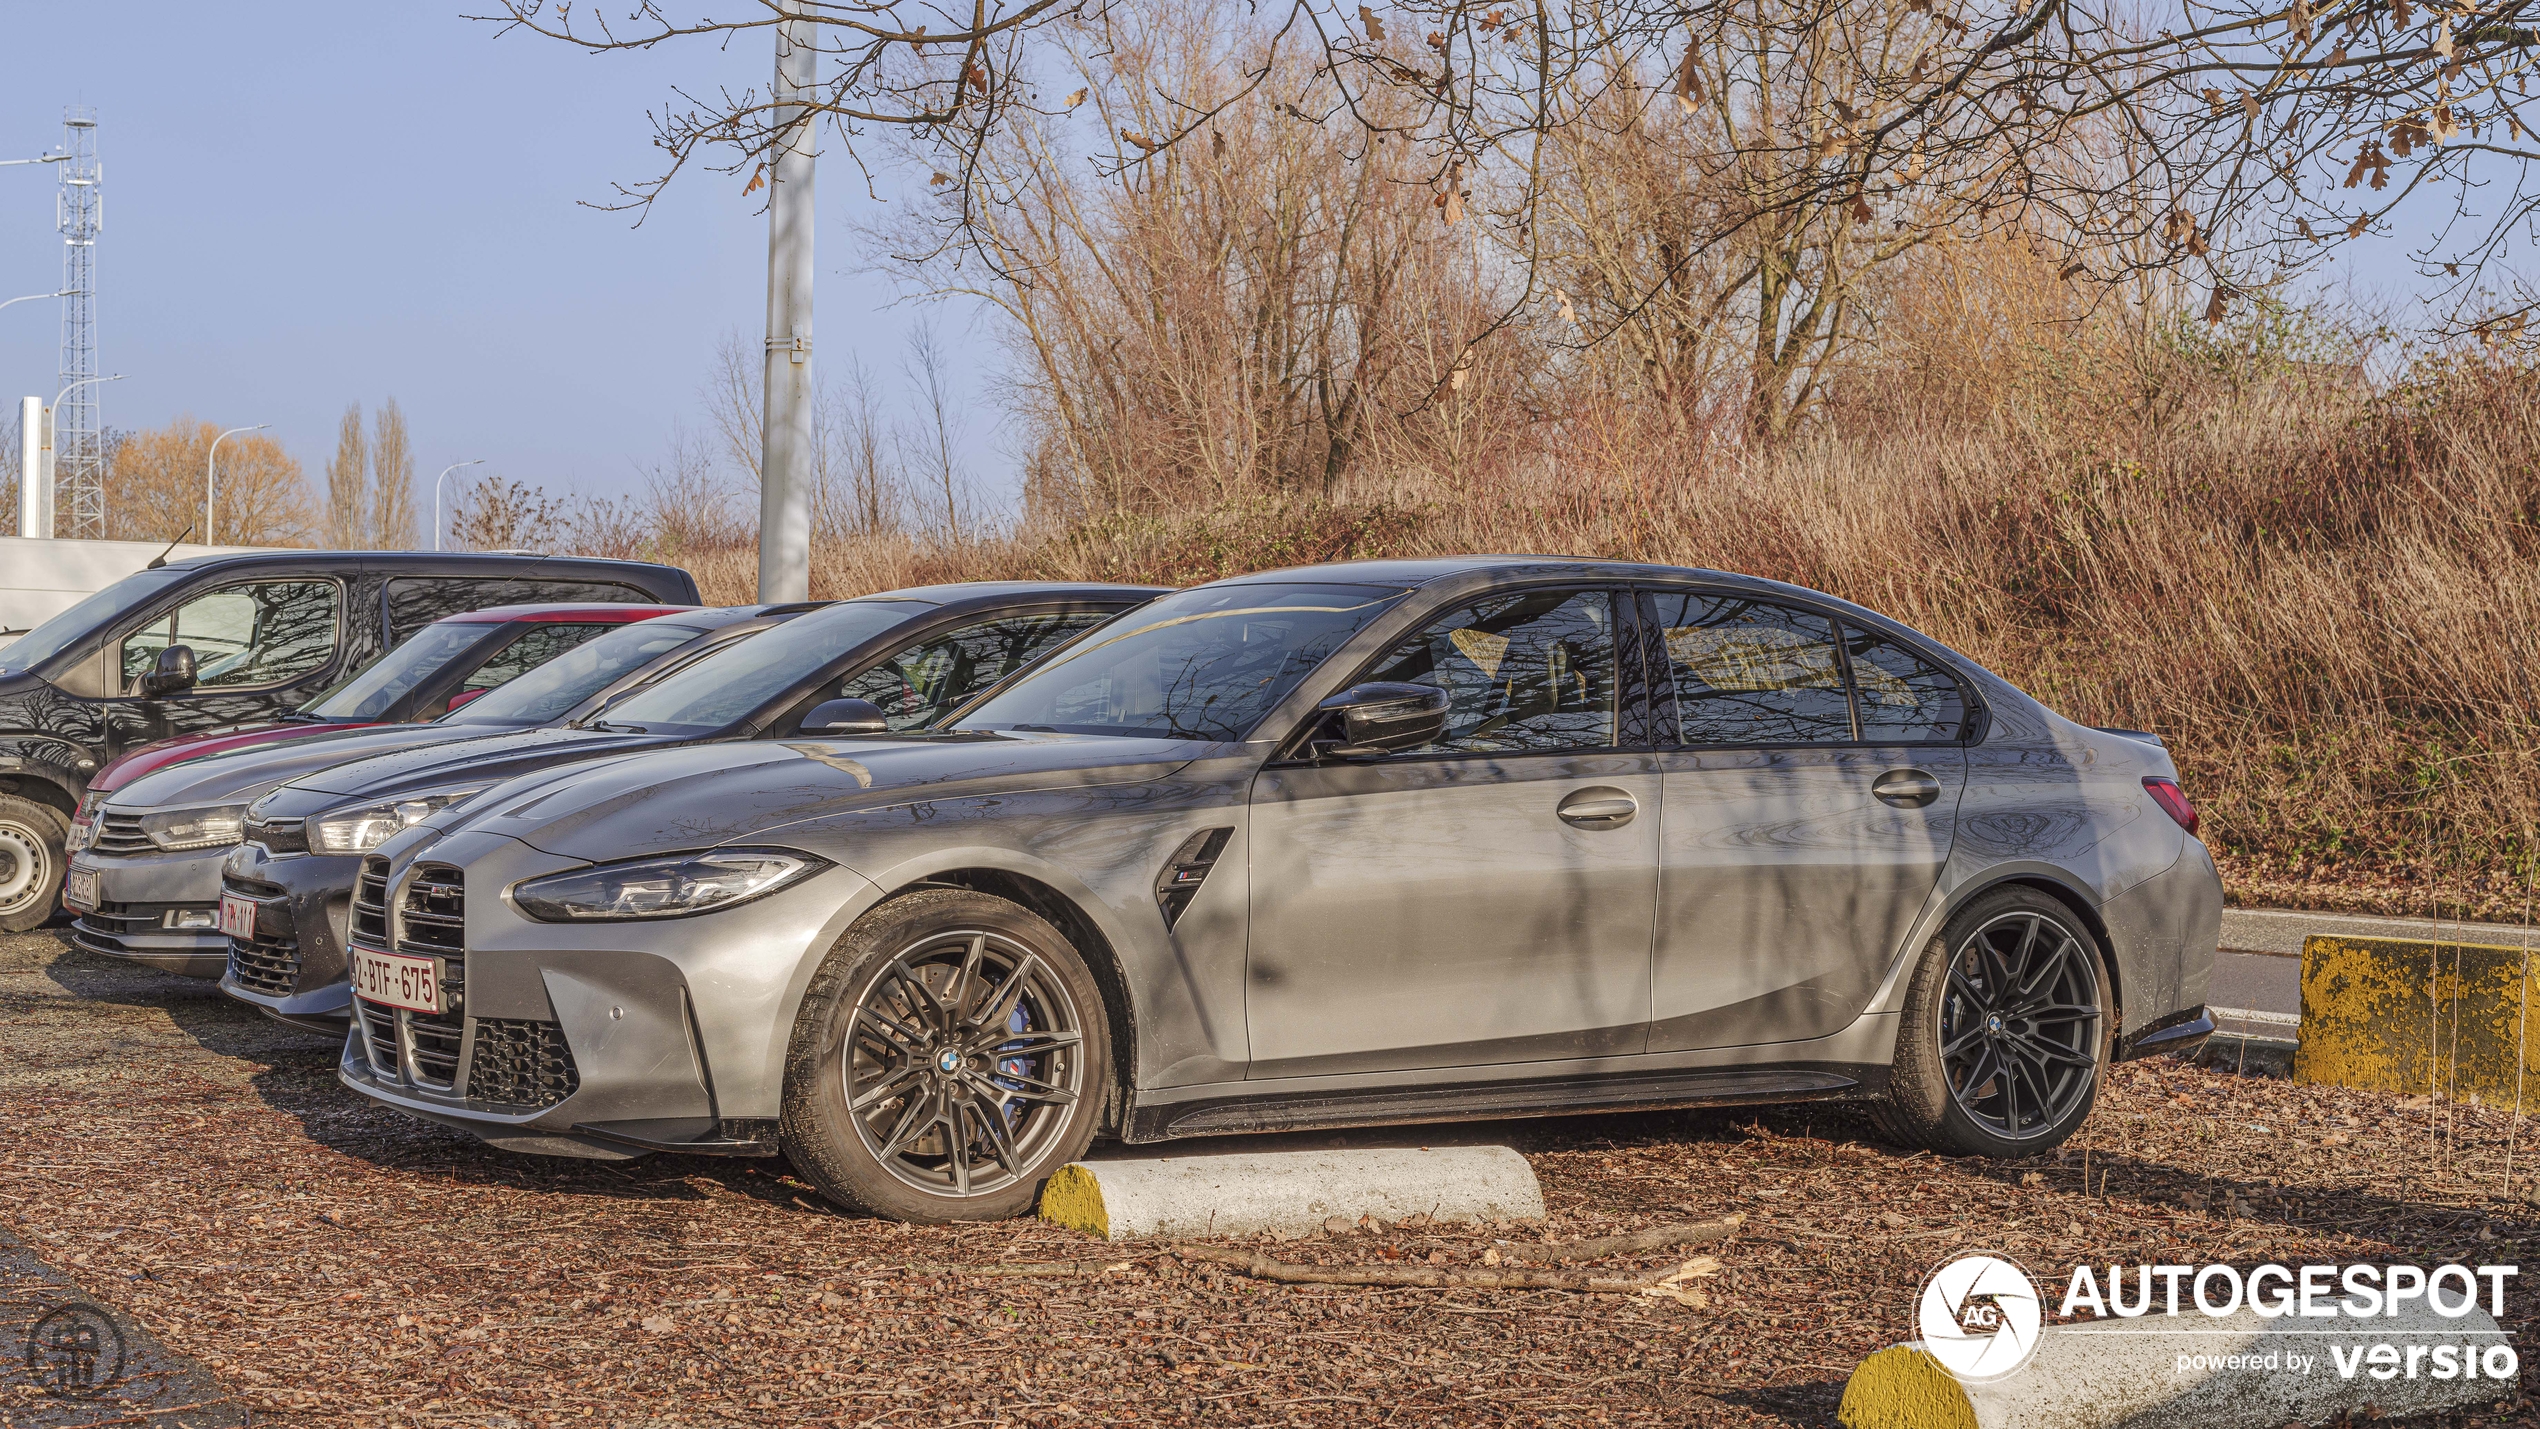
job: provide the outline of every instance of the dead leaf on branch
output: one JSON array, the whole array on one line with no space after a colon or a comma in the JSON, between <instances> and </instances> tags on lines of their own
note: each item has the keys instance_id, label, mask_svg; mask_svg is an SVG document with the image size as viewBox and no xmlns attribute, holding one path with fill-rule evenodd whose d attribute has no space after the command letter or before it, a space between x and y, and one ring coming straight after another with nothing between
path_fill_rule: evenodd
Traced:
<instances>
[{"instance_id":1,"label":"dead leaf on branch","mask_svg":"<svg viewBox=\"0 0 2540 1429\"><path fill-rule=\"evenodd\" d=\"M2360 237L2368 230L2370 221L2369 215L2360 215L2348 226L2346 233L2349 238Z\"/></svg>"},{"instance_id":2,"label":"dead leaf on branch","mask_svg":"<svg viewBox=\"0 0 2540 1429\"><path fill-rule=\"evenodd\" d=\"M1357 8L1364 28L1370 41L1381 44L1386 38L1383 25L1379 17L1367 5L1362 5Z\"/></svg>"},{"instance_id":3,"label":"dead leaf on branch","mask_svg":"<svg viewBox=\"0 0 2540 1429\"><path fill-rule=\"evenodd\" d=\"M1140 133L1122 129L1120 133L1122 138L1143 151L1151 153L1161 146L1158 142Z\"/></svg>"},{"instance_id":4,"label":"dead leaf on branch","mask_svg":"<svg viewBox=\"0 0 2540 1429\"><path fill-rule=\"evenodd\" d=\"M1089 88L1081 88L1066 99L1065 104L1067 109L1071 110L1083 104L1089 95Z\"/></svg>"},{"instance_id":5,"label":"dead leaf on branch","mask_svg":"<svg viewBox=\"0 0 2540 1429\"><path fill-rule=\"evenodd\" d=\"M1868 224L1874 217L1873 211L1864 193L1857 191L1849 208L1851 219L1857 224Z\"/></svg>"},{"instance_id":6,"label":"dead leaf on branch","mask_svg":"<svg viewBox=\"0 0 2540 1429\"><path fill-rule=\"evenodd\" d=\"M2378 190L2386 188L2389 160L2378 143L2368 142L2363 145L2347 176L2344 186L2351 189L2369 177L2371 189Z\"/></svg>"},{"instance_id":7,"label":"dead leaf on branch","mask_svg":"<svg viewBox=\"0 0 2540 1429\"><path fill-rule=\"evenodd\" d=\"M1681 106L1688 112L1706 97L1700 76L1698 49L1689 44L1678 66L1676 94Z\"/></svg>"},{"instance_id":8,"label":"dead leaf on branch","mask_svg":"<svg viewBox=\"0 0 2540 1429\"><path fill-rule=\"evenodd\" d=\"M2204 312L2204 320L2210 323L2217 323L2227 314L2227 289L2218 283L2213 292Z\"/></svg>"}]
</instances>

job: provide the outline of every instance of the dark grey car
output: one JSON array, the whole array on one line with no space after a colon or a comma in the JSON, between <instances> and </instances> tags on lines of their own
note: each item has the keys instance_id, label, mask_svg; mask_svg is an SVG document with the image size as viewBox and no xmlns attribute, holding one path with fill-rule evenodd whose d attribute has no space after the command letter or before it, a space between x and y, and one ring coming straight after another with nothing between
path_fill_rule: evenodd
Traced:
<instances>
[{"instance_id":1,"label":"dark grey car","mask_svg":"<svg viewBox=\"0 0 2540 1429\"><path fill-rule=\"evenodd\" d=\"M916 1220L1010 1215L1099 1133L1139 1142L1236 1131L1826 1098L1869 1099L1895 1134L1953 1154L2033 1155L2081 1124L2108 1063L2202 1039L2221 887L2157 740L2073 725L1968 660L1879 615L1807 590L1712 572L1540 558L1367 562L1264 574L1178 592L1065 648L932 734L694 746L515 780L425 820L366 862L354 919L360 1022L340 1075L363 1094L519 1150L601 1156L668 1150L785 1155L833 1199Z\"/></svg>"}]
</instances>

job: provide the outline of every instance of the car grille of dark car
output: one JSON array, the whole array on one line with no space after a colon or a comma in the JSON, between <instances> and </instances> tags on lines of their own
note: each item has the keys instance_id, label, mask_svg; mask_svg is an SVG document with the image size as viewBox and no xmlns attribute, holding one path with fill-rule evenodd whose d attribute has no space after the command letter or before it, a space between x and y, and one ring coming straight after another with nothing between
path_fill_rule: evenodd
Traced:
<instances>
[{"instance_id":1,"label":"car grille of dark car","mask_svg":"<svg viewBox=\"0 0 2540 1429\"><path fill-rule=\"evenodd\" d=\"M297 990L300 969L299 948L295 937L268 933L259 917L252 938L230 937L229 968L232 980L245 989L273 996L288 996ZM225 891L238 892L246 891L233 881L224 880Z\"/></svg>"},{"instance_id":2,"label":"car grille of dark car","mask_svg":"<svg viewBox=\"0 0 2540 1429\"><path fill-rule=\"evenodd\" d=\"M463 1038L464 960L464 895L460 870L447 865L418 864L406 882L395 923L400 934L394 949L399 953L444 959L439 991L446 1011L439 1014L409 1013L407 1020L418 1082L446 1089L456 1083Z\"/></svg>"},{"instance_id":3,"label":"car grille of dark car","mask_svg":"<svg viewBox=\"0 0 2540 1429\"><path fill-rule=\"evenodd\" d=\"M300 854L308 851L305 821L297 819L267 821L250 819L245 828L245 841L261 845L269 855Z\"/></svg>"},{"instance_id":4,"label":"car grille of dark car","mask_svg":"<svg viewBox=\"0 0 2540 1429\"><path fill-rule=\"evenodd\" d=\"M155 846L142 827L141 819L134 815L107 812L102 816L93 847L99 853L118 854L151 851Z\"/></svg>"},{"instance_id":5,"label":"car grille of dark car","mask_svg":"<svg viewBox=\"0 0 2540 1429\"><path fill-rule=\"evenodd\" d=\"M578 1071L558 1023L507 1019L477 1019L466 1093L470 1101L529 1107L551 1106L564 1100L578 1088Z\"/></svg>"}]
</instances>

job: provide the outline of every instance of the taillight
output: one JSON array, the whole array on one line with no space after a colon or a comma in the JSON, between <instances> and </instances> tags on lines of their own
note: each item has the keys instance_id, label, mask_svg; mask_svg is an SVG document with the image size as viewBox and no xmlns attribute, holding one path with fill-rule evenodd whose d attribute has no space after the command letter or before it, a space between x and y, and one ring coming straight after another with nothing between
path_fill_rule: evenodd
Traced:
<instances>
[{"instance_id":1,"label":"taillight","mask_svg":"<svg viewBox=\"0 0 2540 1429\"><path fill-rule=\"evenodd\" d=\"M2199 816L2194 806L2175 781L2166 778L2146 777L2141 783L2165 812L2191 836L2197 835Z\"/></svg>"}]
</instances>

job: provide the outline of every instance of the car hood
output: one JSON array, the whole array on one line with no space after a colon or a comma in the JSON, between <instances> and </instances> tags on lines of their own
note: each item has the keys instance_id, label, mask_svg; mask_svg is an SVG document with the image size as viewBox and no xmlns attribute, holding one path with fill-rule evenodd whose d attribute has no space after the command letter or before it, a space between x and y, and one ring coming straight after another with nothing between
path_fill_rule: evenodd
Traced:
<instances>
[{"instance_id":1,"label":"car hood","mask_svg":"<svg viewBox=\"0 0 2540 1429\"><path fill-rule=\"evenodd\" d=\"M288 781L336 765L391 751L423 745L439 747L484 737L482 729L423 723L342 727L285 726L302 737L268 741L182 759L128 781L108 798L107 807L124 812L252 800Z\"/></svg>"},{"instance_id":2,"label":"car hood","mask_svg":"<svg viewBox=\"0 0 2540 1429\"><path fill-rule=\"evenodd\" d=\"M1013 733L926 738L731 742L641 753L514 781L427 821L449 830L460 826L515 838L549 853L593 862L770 837L807 821L923 799L967 798L1059 787L1142 782L1165 777L1216 746L1187 740L1053 734Z\"/></svg>"},{"instance_id":3,"label":"car hood","mask_svg":"<svg viewBox=\"0 0 2540 1429\"><path fill-rule=\"evenodd\" d=\"M517 731L473 738L457 748L421 747L384 752L377 757L335 765L296 781L277 799L269 812L276 817L303 816L316 806L339 807L346 796L389 796L456 783L501 780L630 750L659 748L668 737L594 731L559 727Z\"/></svg>"},{"instance_id":4,"label":"car hood","mask_svg":"<svg viewBox=\"0 0 2540 1429\"><path fill-rule=\"evenodd\" d=\"M112 792L179 762L315 736L376 728L374 722L341 723L267 723L235 730L179 736L140 746L111 761L89 782L91 792Z\"/></svg>"}]
</instances>

